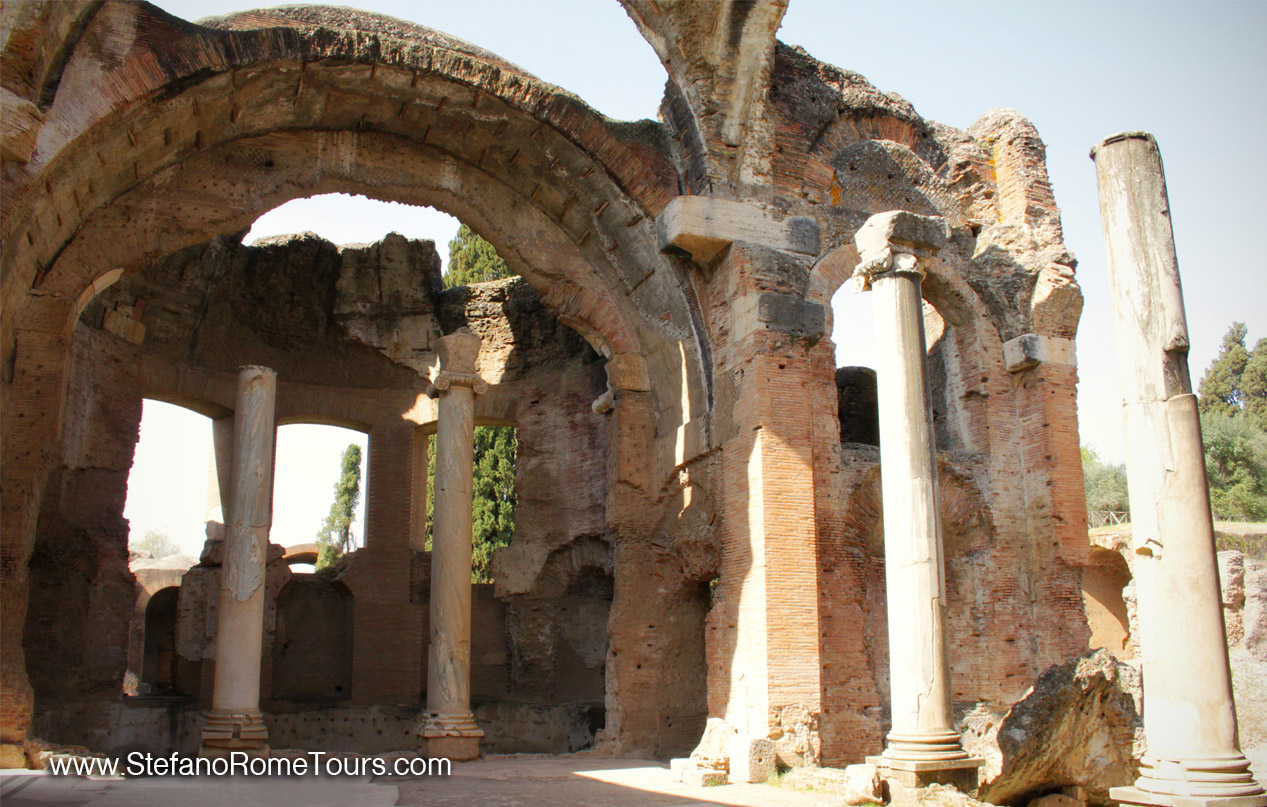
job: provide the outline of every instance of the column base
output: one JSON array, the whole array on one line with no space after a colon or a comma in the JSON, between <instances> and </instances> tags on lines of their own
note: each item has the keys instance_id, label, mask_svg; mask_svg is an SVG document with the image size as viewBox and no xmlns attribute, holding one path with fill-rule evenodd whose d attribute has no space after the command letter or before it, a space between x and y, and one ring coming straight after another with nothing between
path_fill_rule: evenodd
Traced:
<instances>
[{"instance_id":1,"label":"column base","mask_svg":"<svg viewBox=\"0 0 1267 807\"><path fill-rule=\"evenodd\" d=\"M1243 796L1193 796L1158 793L1142 790L1134 786L1110 788L1110 799L1126 805L1145 805L1149 807L1267 807L1267 793Z\"/></svg>"},{"instance_id":2,"label":"column base","mask_svg":"<svg viewBox=\"0 0 1267 807\"><path fill-rule=\"evenodd\" d=\"M1267 795L1250 770L1249 760L1241 754L1206 754L1193 753L1182 758L1160 758L1145 754L1140 763L1140 775L1133 785L1122 789L1138 791L1139 796L1130 803L1163 805L1180 804L1173 799L1185 799L1184 804L1234 803L1247 807L1248 801L1242 804L1241 799L1260 799L1253 804L1267 806Z\"/></svg>"},{"instance_id":3,"label":"column base","mask_svg":"<svg viewBox=\"0 0 1267 807\"><path fill-rule=\"evenodd\" d=\"M453 761L472 761L481 757L480 744L481 737L449 736L423 737L420 750L429 758L444 758Z\"/></svg>"},{"instance_id":4,"label":"column base","mask_svg":"<svg viewBox=\"0 0 1267 807\"><path fill-rule=\"evenodd\" d=\"M268 732L260 712L222 712L214 711L204 713L207 721L202 730L199 756L210 758L227 757L234 752L244 752L253 757L268 757L270 749L268 743Z\"/></svg>"},{"instance_id":5,"label":"column base","mask_svg":"<svg viewBox=\"0 0 1267 807\"><path fill-rule=\"evenodd\" d=\"M894 780L905 788L922 788L934 784L950 785L965 793L974 792L979 786L980 769L984 764L984 759L967 757L965 751L965 756L959 759L931 760L914 760L895 758L883 755L866 757L866 763L877 767L881 778Z\"/></svg>"},{"instance_id":6,"label":"column base","mask_svg":"<svg viewBox=\"0 0 1267 807\"><path fill-rule=\"evenodd\" d=\"M427 714L417 732L420 736L420 750L429 757L441 757L456 761L468 761L480 758L480 741L485 734L478 726L470 713L460 715L440 714Z\"/></svg>"}]
</instances>

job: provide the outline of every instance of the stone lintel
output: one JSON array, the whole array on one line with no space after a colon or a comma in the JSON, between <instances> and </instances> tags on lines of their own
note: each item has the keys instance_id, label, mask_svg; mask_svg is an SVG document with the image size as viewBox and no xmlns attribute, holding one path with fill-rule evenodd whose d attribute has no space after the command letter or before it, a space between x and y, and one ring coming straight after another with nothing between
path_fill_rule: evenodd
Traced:
<instances>
[{"instance_id":1,"label":"stone lintel","mask_svg":"<svg viewBox=\"0 0 1267 807\"><path fill-rule=\"evenodd\" d=\"M986 762L980 758L966 758L950 760L908 760L879 756L867 756L865 762L878 768L880 778L893 780L908 788L922 788L934 784L944 784L953 786L965 793L975 790L979 784L980 769Z\"/></svg>"},{"instance_id":2,"label":"stone lintel","mask_svg":"<svg viewBox=\"0 0 1267 807\"><path fill-rule=\"evenodd\" d=\"M1255 795L1231 797L1191 796L1155 793L1142 790L1133 786L1111 787L1109 792L1112 799L1125 805L1146 805L1150 807L1267 807L1267 792Z\"/></svg>"},{"instance_id":3,"label":"stone lintel","mask_svg":"<svg viewBox=\"0 0 1267 807\"><path fill-rule=\"evenodd\" d=\"M1076 357L1075 344L1073 340L1031 333L1027 333L1010 340L1003 345L1005 368L1010 374L1029 369L1041 363L1072 367L1076 366Z\"/></svg>"},{"instance_id":4,"label":"stone lintel","mask_svg":"<svg viewBox=\"0 0 1267 807\"><path fill-rule=\"evenodd\" d=\"M930 258L946 246L950 237L949 226L944 218L936 216L925 216L902 210L895 210L871 216L854 236L861 259L865 262L874 258L886 250L909 253L919 258Z\"/></svg>"},{"instance_id":5,"label":"stone lintel","mask_svg":"<svg viewBox=\"0 0 1267 807\"><path fill-rule=\"evenodd\" d=\"M662 252L680 251L689 254L695 263L706 264L733 242L751 243L788 252L817 256L819 249L819 230L816 222L806 217L788 217L778 221L772 212L753 204L698 196L680 196L672 200L657 218L659 245Z\"/></svg>"},{"instance_id":6,"label":"stone lintel","mask_svg":"<svg viewBox=\"0 0 1267 807\"><path fill-rule=\"evenodd\" d=\"M944 218L933 216L924 216L901 210L872 215L857 232L854 238L860 260L853 273L854 290L858 292L868 291L874 279L882 275L901 273L916 273L921 279L925 272L921 264L936 255L949 241L950 229Z\"/></svg>"}]
</instances>

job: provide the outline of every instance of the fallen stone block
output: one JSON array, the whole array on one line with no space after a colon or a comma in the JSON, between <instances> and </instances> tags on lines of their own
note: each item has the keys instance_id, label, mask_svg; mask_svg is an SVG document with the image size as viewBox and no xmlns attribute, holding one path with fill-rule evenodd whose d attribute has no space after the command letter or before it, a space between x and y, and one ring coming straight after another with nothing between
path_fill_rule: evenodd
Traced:
<instances>
[{"instance_id":1,"label":"fallen stone block","mask_svg":"<svg viewBox=\"0 0 1267 807\"><path fill-rule=\"evenodd\" d=\"M736 729L724 720L717 718L708 718L702 739L690 755L691 762L697 767L724 771L729 771L729 745L732 738L736 736Z\"/></svg>"},{"instance_id":2,"label":"fallen stone block","mask_svg":"<svg viewBox=\"0 0 1267 807\"><path fill-rule=\"evenodd\" d=\"M682 781L685 784L698 787L702 787L726 785L729 781L726 773L722 771L697 767L689 767L684 770Z\"/></svg>"},{"instance_id":3,"label":"fallen stone block","mask_svg":"<svg viewBox=\"0 0 1267 807\"><path fill-rule=\"evenodd\" d=\"M734 735L728 745L729 767L729 779L734 782L760 783L766 781L776 770L776 753L774 743L765 738L750 739L741 735Z\"/></svg>"},{"instance_id":4,"label":"fallen stone block","mask_svg":"<svg viewBox=\"0 0 1267 807\"><path fill-rule=\"evenodd\" d=\"M869 764L856 764L842 768L825 768L803 767L791 769L783 781L796 789L809 788L842 796L844 805L878 804L883 801L882 781L877 767Z\"/></svg>"},{"instance_id":5,"label":"fallen stone block","mask_svg":"<svg viewBox=\"0 0 1267 807\"><path fill-rule=\"evenodd\" d=\"M1138 707L1141 697L1140 672L1118 661L1106 650L1101 649L1060 665L1055 665L1041 674L1028 694L1004 714L981 707L968 714L963 723L963 745L971 755L985 759L978 797L995 804L1016 804L1073 785L1085 787L1087 804L1109 805L1109 787L1130 785L1139 773L1134 752L1143 735Z\"/></svg>"},{"instance_id":6,"label":"fallen stone block","mask_svg":"<svg viewBox=\"0 0 1267 807\"><path fill-rule=\"evenodd\" d=\"M674 781L683 781L683 773L693 765L689 758L674 758L670 760L670 771Z\"/></svg>"}]
</instances>

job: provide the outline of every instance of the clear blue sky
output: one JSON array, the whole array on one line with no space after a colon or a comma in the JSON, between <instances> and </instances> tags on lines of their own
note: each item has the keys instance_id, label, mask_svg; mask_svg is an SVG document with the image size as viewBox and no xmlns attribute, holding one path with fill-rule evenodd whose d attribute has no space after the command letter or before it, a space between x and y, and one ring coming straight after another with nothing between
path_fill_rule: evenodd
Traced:
<instances>
[{"instance_id":1,"label":"clear blue sky","mask_svg":"<svg viewBox=\"0 0 1267 807\"><path fill-rule=\"evenodd\" d=\"M1266 335L1267 267L1255 246L1267 180L1259 140L1267 129L1267 2L1042 2L1022 0L991 2L845 2L841 0L791 0L779 37L825 61L861 73L882 90L905 96L923 116L965 129L991 107L1014 107L1032 119L1048 146L1049 170L1086 301L1079 338L1081 438L1111 460L1122 458L1120 399L1094 174L1088 151L1101 138L1122 130L1143 129L1156 135L1165 161L1191 334L1194 384L1212 360L1223 332L1234 319L1248 323L1251 342ZM477 44L574 93L605 114L622 119L655 118L665 79L663 68L615 0L551 0L550 4L487 0L364 0L345 3L424 24ZM372 241L393 227L413 236L435 238L442 254L454 228L451 220L433 216L409 229L394 223L417 214L335 215L327 208L274 215L276 230L343 228L329 236L336 241ZM232 0L164 0L157 5L187 20L259 7L261 3ZM859 317L850 331L836 333L836 342L853 346L848 361L865 364L871 328Z\"/></svg>"}]
</instances>

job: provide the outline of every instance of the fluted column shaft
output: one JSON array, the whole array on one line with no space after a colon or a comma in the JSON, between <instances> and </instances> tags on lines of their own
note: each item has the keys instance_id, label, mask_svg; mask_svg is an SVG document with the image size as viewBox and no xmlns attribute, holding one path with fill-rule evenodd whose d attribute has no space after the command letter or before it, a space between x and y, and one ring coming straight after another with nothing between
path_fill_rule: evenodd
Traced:
<instances>
[{"instance_id":1,"label":"fluted column shaft","mask_svg":"<svg viewBox=\"0 0 1267 807\"><path fill-rule=\"evenodd\" d=\"M475 396L488 388L474 371L480 339L464 329L441 339L441 370L433 382L439 394L430 599L430 642L428 656L427 716L419 733L437 747L444 746L444 755L462 759L478 754L478 738L484 735L475 723L470 706L470 651L473 468Z\"/></svg>"},{"instance_id":2,"label":"fluted column shaft","mask_svg":"<svg viewBox=\"0 0 1267 807\"><path fill-rule=\"evenodd\" d=\"M1240 807L1267 805L1263 788L1253 779L1239 745L1199 417L1187 363L1189 342L1162 161L1153 136L1137 132L1111 136L1091 150L1097 171L1124 402L1126 453L1139 612L1147 749L1135 787L1113 789L1113 798L1127 803L1174 804L1176 799L1232 799Z\"/></svg>"},{"instance_id":3,"label":"fluted column shaft","mask_svg":"<svg viewBox=\"0 0 1267 807\"><path fill-rule=\"evenodd\" d=\"M265 588L265 570L271 520L271 498L276 379L274 371L255 365L239 369L234 420L233 450L228 522L225 534L219 599L214 682L211 711L202 735L202 752L210 755L241 749L266 754L268 734L259 708L260 678Z\"/></svg>"}]
</instances>

